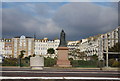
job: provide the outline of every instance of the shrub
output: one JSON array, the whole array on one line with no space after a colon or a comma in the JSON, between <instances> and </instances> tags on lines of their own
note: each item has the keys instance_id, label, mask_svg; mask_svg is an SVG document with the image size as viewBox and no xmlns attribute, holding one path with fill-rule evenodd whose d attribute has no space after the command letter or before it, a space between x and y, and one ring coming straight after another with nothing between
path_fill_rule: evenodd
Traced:
<instances>
[{"instance_id":1,"label":"shrub","mask_svg":"<svg viewBox=\"0 0 120 81\"><path fill-rule=\"evenodd\" d=\"M115 60L116 59L109 59L108 64L109 62L109 66L112 66Z\"/></svg>"},{"instance_id":2,"label":"shrub","mask_svg":"<svg viewBox=\"0 0 120 81\"><path fill-rule=\"evenodd\" d=\"M19 59L15 58L5 58L2 64L2 66L19 66ZM21 59L21 66L29 66L29 62L30 62L28 58L23 58L25 59Z\"/></svg>"},{"instance_id":3,"label":"shrub","mask_svg":"<svg viewBox=\"0 0 120 81\"><path fill-rule=\"evenodd\" d=\"M110 67L120 67L120 62L112 58L113 59L109 59L109 63L108 61Z\"/></svg>"},{"instance_id":4,"label":"shrub","mask_svg":"<svg viewBox=\"0 0 120 81\"><path fill-rule=\"evenodd\" d=\"M14 58L5 58L2 64L2 66L18 66L18 59Z\"/></svg>"},{"instance_id":5,"label":"shrub","mask_svg":"<svg viewBox=\"0 0 120 81\"><path fill-rule=\"evenodd\" d=\"M98 66L98 62L97 61L89 60L91 61L78 60L72 60L71 63L72 66L75 67L97 67Z\"/></svg>"},{"instance_id":6,"label":"shrub","mask_svg":"<svg viewBox=\"0 0 120 81\"><path fill-rule=\"evenodd\" d=\"M120 62L118 61L114 61L112 65L114 67L119 67L120 66Z\"/></svg>"},{"instance_id":7,"label":"shrub","mask_svg":"<svg viewBox=\"0 0 120 81\"><path fill-rule=\"evenodd\" d=\"M51 67L57 64L56 63L57 60L49 57L45 58L44 59L44 66L47 67Z\"/></svg>"},{"instance_id":8,"label":"shrub","mask_svg":"<svg viewBox=\"0 0 120 81\"><path fill-rule=\"evenodd\" d=\"M71 60L71 63L72 67L79 67L79 65L78 60Z\"/></svg>"},{"instance_id":9,"label":"shrub","mask_svg":"<svg viewBox=\"0 0 120 81\"><path fill-rule=\"evenodd\" d=\"M72 61L73 59L74 58L69 58L69 61Z\"/></svg>"},{"instance_id":10,"label":"shrub","mask_svg":"<svg viewBox=\"0 0 120 81\"><path fill-rule=\"evenodd\" d=\"M26 66L26 67L30 66L30 60L25 58L26 59L21 59L21 66Z\"/></svg>"},{"instance_id":11,"label":"shrub","mask_svg":"<svg viewBox=\"0 0 120 81\"><path fill-rule=\"evenodd\" d=\"M103 60L99 60L98 63L98 67L101 68L101 67L105 67L105 61Z\"/></svg>"}]
</instances>

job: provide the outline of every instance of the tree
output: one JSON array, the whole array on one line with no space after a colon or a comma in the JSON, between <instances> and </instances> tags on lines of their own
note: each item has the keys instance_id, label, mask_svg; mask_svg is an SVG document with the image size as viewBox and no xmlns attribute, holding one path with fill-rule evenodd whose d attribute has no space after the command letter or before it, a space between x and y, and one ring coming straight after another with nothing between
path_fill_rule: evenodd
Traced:
<instances>
[{"instance_id":1,"label":"tree","mask_svg":"<svg viewBox=\"0 0 120 81\"><path fill-rule=\"evenodd\" d=\"M83 58L87 56L86 55L84 52L80 52L80 49L74 49L72 52L72 54L76 60L76 57L78 57L83 60L85 59Z\"/></svg>"},{"instance_id":2,"label":"tree","mask_svg":"<svg viewBox=\"0 0 120 81\"><path fill-rule=\"evenodd\" d=\"M98 56L96 54L91 57L93 61L94 59L95 61L98 60Z\"/></svg>"},{"instance_id":3,"label":"tree","mask_svg":"<svg viewBox=\"0 0 120 81\"><path fill-rule=\"evenodd\" d=\"M33 58L34 57L37 55L33 54Z\"/></svg>"},{"instance_id":4,"label":"tree","mask_svg":"<svg viewBox=\"0 0 120 81\"><path fill-rule=\"evenodd\" d=\"M49 48L47 51L48 54L54 54L55 52L56 51L52 48Z\"/></svg>"},{"instance_id":5,"label":"tree","mask_svg":"<svg viewBox=\"0 0 120 81\"><path fill-rule=\"evenodd\" d=\"M19 59L19 64L21 68L21 58L25 57L24 56L24 54L25 50L21 50L20 52Z\"/></svg>"},{"instance_id":6,"label":"tree","mask_svg":"<svg viewBox=\"0 0 120 81\"><path fill-rule=\"evenodd\" d=\"M19 58L23 58L25 50L23 50L21 51L20 52Z\"/></svg>"},{"instance_id":7,"label":"tree","mask_svg":"<svg viewBox=\"0 0 120 81\"><path fill-rule=\"evenodd\" d=\"M55 54L55 50L53 48L49 48L48 50L47 48L47 54L50 54L50 57L52 57L52 54Z\"/></svg>"},{"instance_id":8,"label":"tree","mask_svg":"<svg viewBox=\"0 0 120 81\"><path fill-rule=\"evenodd\" d=\"M47 53L51 55L49 56L51 57L52 54L55 54L55 50L53 48L49 48L48 50L47 48ZM51 59L53 58L49 58L48 56L49 60L50 67L52 63L53 63Z\"/></svg>"},{"instance_id":9,"label":"tree","mask_svg":"<svg viewBox=\"0 0 120 81\"><path fill-rule=\"evenodd\" d=\"M32 57L30 54L28 57L30 60L30 57Z\"/></svg>"}]
</instances>

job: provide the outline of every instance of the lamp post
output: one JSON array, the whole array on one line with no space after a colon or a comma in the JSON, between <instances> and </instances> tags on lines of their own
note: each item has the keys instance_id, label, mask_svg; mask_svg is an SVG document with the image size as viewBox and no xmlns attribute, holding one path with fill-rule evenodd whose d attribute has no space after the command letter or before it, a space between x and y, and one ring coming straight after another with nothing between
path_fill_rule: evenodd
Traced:
<instances>
[{"instance_id":1,"label":"lamp post","mask_svg":"<svg viewBox=\"0 0 120 81\"><path fill-rule=\"evenodd\" d=\"M100 53L102 51L102 53L102 54L105 53L106 53L106 63L106 67L108 67L108 53L111 53L109 51L108 44L108 40L119 40L116 38L104 38L101 40L99 41L100 43L101 44L102 41L103 43L103 39L104 39L106 43L106 52L103 52L102 50L101 49L102 49L101 46L103 46L103 45L99 45L100 49L100 52L99 50Z\"/></svg>"},{"instance_id":2,"label":"lamp post","mask_svg":"<svg viewBox=\"0 0 120 81\"><path fill-rule=\"evenodd\" d=\"M106 50L106 67L108 67L108 39L106 39L106 47L107 45Z\"/></svg>"}]
</instances>

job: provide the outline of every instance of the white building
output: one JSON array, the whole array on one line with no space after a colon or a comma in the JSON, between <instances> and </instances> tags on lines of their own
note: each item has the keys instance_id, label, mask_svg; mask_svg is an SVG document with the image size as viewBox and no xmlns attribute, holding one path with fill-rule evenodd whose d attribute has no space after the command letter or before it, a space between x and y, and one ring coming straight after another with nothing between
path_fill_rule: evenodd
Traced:
<instances>
[{"instance_id":1,"label":"white building","mask_svg":"<svg viewBox=\"0 0 120 81\"><path fill-rule=\"evenodd\" d=\"M79 49L79 45L80 41L68 41L67 44L67 48L68 46L69 50Z\"/></svg>"},{"instance_id":2,"label":"white building","mask_svg":"<svg viewBox=\"0 0 120 81\"><path fill-rule=\"evenodd\" d=\"M97 55L99 60L103 60L103 52L105 52L107 48L108 45L108 49L109 48L113 47L117 42L118 44L119 39L120 40L119 36L120 38L120 32L119 34L120 30L120 27L117 28L112 31L108 32L107 33L92 37L84 39L82 39L82 42L80 44L80 51L86 53L87 55L88 56Z\"/></svg>"},{"instance_id":3,"label":"white building","mask_svg":"<svg viewBox=\"0 0 120 81\"><path fill-rule=\"evenodd\" d=\"M5 44L4 39L0 39L0 54L2 57L5 53L5 49L4 51Z\"/></svg>"},{"instance_id":4,"label":"white building","mask_svg":"<svg viewBox=\"0 0 120 81\"><path fill-rule=\"evenodd\" d=\"M5 47L4 45L5 54L2 56L7 58L12 57L13 53L12 55L12 46L13 48L12 44L12 40L10 39L6 39L4 40L5 42Z\"/></svg>"},{"instance_id":5,"label":"white building","mask_svg":"<svg viewBox=\"0 0 120 81\"><path fill-rule=\"evenodd\" d=\"M100 59L103 59L103 51L104 53L107 49L107 45L109 49L110 48L114 46L114 45L120 41L120 32L119 34L120 30L120 27L117 28L111 31L101 35L98 40L99 40L99 55Z\"/></svg>"},{"instance_id":6,"label":"white building","mask_svg":"<svg viewBox=\"0 0 120 81\"><path fill-rule=\"evenodd\" d=\"M80 49L79 48L80 41L67 41L67 46L69 49L69 51L68 56L69 54L68 58L73 58L75 60L78 58L76 54L74 53L73 55L73 53L76 49Z\"/></svg>"},{"instance_id":7,"label":"white building","mask_svg":"<svg viewBox=\"0 0 120 81\"><path fill-rule=\"evenodd\" d=\"M35 54L38 55L49 56L47 53L47 49L52 48L55 50L55 54L53 54L53 57L56 57L57 51L56 49L58 48L60 41L59 39L51 40L47 39L49 38L40 39L36 39L29 37L25 37L23 34L22 36L13 38L11 39L0 39L0 55L2 55L4 57L12 57L16 58L20 55L20 51L24 50L25 51L24 56L25 57ZM75 49L80 49L80 52L84 52L87 56L98 55L99 60L100 59L103 59L103 52L106 51L107 46L107 44L109 48L113 47L116 43L120 42L120 27L119 27L115 29L114 30L101 35L96 36L87 38L85 39L80 40L82 41L69 41L67 42L67 46L69 49L69 51L71 51ZM106 39L108 39L108 42L106 42ZM111 40L114 39L116 40Z\"/></svg>"},{"instance_id":8,"label":"white building","mask_svg":"<svg viewBox=\"0 0 120 81\"><path fill-rule=\"evenodd\" d=\"M20 55L22 50L26 51L24 53L24 57L27 57L31 55L32 56L33 54L46 56L48 55L47 53L47 49L52 48L55 50L55 54L52 55L55 57L57 53L57 50L56 50L60 42L60 40L58 39L52 40L48 40L48 38L40 39L36 39L29 37L25 37L23 34L22 36L11 38L13 39L3 39L5 40L1 39L0 42L0 54L7 58L12 57L16 58Z\"/></svg>"},{"instance_id":9,"label":"white building","mask_svg":"<svg viewBox=\"0 0 120 81\"><path fill-rule=\"evenodd\" d=\"M102 35L101 36L100 38L102 42L103 50L107 50L106 49L108 43L108 48L109 48L113 47L117 42L118 44L119 39L118 41L119 37L119 33L117 32L119 32L119 28L118 28L114 29L114 30Z\"/></svg>"},{"instance_id":10,"label":"white building","mask_svg":"<svg viewBox=\"0 0 120 81\"><path fill-rule=\"evenodd\" d=\"M83 52L88 56L98 55L98 40L95 39L94 41L94 38L90 39L92 40L85 39L84 38L80 44L80 52Z\"/></svg>"},{"instance_id":11,"label":"white building","mask_svg":"<svg viewBox=\"0 0 120 81\"><path fill-rule=\"evenodd\" d=\"M13 57L17 58L21 53L22 50L26 51L24 53L24 57L27 57L34 54L34 38L28 37L26 37L23 35L19 37L12 38L12 43L13 47L12 52L13 50Z\"/></svg>"},{"instance_id":12,"label":"white building","mask_svg":"<svg viewBox=\"0 0 120 81\"><path fill-rule=\"evenodd\" d=\"M43 38L45 39L35 39L35 54L38 55L47 56L47 51L49 48L53 48L55 50L55 54L54 55L58 54L57 53L57 50L55 49L57 49L60 42L60 40L58 39L52 40L48 40L48 38Z\"/></svg>"}]
</instances>

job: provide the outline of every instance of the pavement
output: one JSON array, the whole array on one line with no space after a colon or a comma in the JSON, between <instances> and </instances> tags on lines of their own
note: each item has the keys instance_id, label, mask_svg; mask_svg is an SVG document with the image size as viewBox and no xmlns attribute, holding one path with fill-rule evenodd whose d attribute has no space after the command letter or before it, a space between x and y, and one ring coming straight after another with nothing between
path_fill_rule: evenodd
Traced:
<instances>
[{"instance_id":1,"label":"pavement","mask_svg":"<svg viewBox=\"0 0 120 81\"><path fill-rule=\"evenodd\" d=\"M0 67L2 68L2 72L1 70L0 73L2 73L2 79L11 79L9 78L20 79L22 76L22 80L23 78L30 79L79 79L84 80L82 79L89 80L103 80L101 81L105 80L109 81L109 80L111 81L118 80L120 81L120 71L118 70L119 71L111 70L107 71L105 70L100 70L100 68L63 68L49 67L45 67L44 70L31 70L31 68L29 67L20 67L22 68L18 67Z\"/></svg>"}]
</instances>

